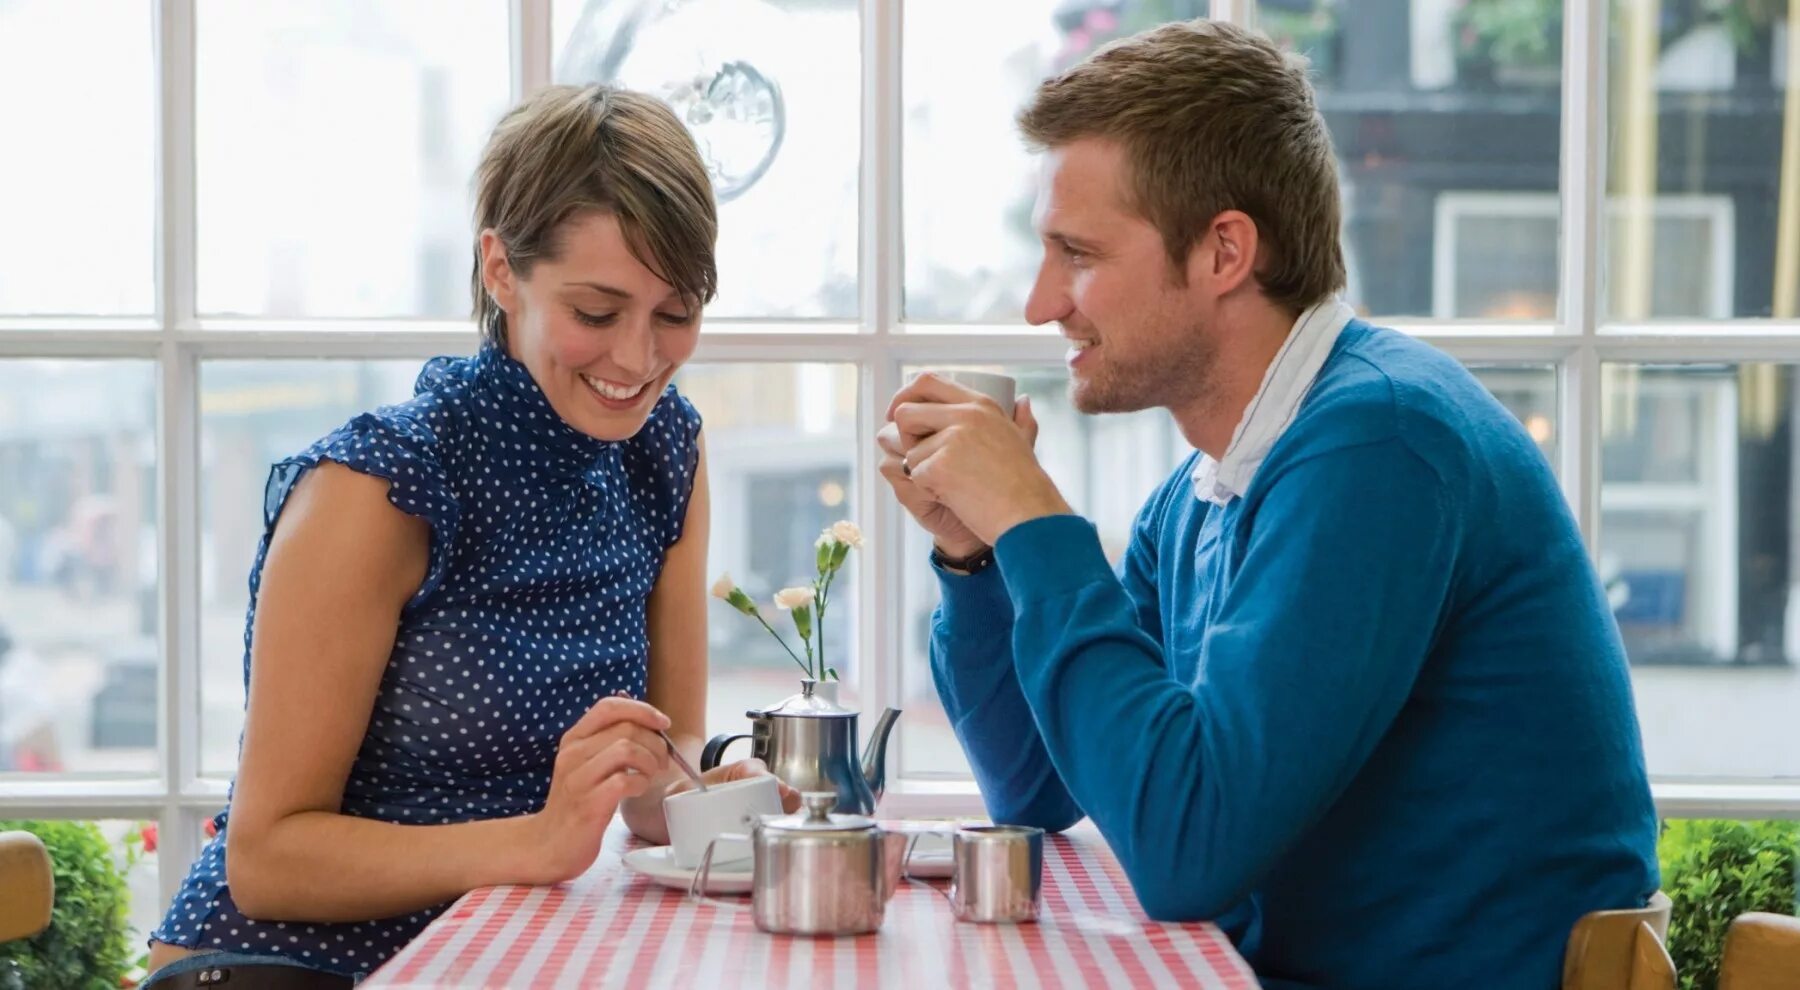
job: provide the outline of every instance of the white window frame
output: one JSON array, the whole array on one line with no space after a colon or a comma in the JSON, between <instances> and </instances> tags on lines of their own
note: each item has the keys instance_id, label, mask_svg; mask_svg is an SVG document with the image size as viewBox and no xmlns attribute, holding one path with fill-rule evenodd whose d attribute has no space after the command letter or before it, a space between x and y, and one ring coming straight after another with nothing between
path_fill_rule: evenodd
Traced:
<instances>
[{"instance_id":1,"label":"white window frame","mask_svg":"<svg viewBox=\"0 0 1800 990\"><path fill-rule=\"evenodd\" d=\"M220 359L410 358L470 351L474 332L464 321L341 320L320 331L316 320L200 318L195 306L195 0L154 1L158 101L157 308L152 319L0 318L0 358L135 358L155 361L160 373L156 431L159 473L158 524L162 664L157 775L144 778L0 778L0 816L151 819L160 821L160 890L172 897L201 846L201 825L226 799L226 782L200 775L198 378L201 361ZM1601 369L1605 362L1800 361L1800 320L1601 324L1599 220L1605 183L1607 13L1601 0L1569 0L1565 22L1560 194L1560 315L1541 322L1389 321L1467 362L1554 366L1558 369L1559 473L1591 553L1597 545ZM901 0L861 0L862 95L859 255L860 303L857 320L796 322L711 319L694 360L705 362L833 361L858 367L858 435L871 436L906 364L955 361L1057 365L1063 349L1059 338L1016 325L974 327L908 323L902 314L901 147ZM869 443L857 452L855 513L871 532L876 551L858 558L862 588L859 621L864 703L876 711L901 696L899 608L906 561L879 549L905 545L906 522L879 480ZM1660 778L1652 786L1665 816L1800 817L1800 781ZM510 0L512 85L515 97L551 79L551 0ZM962 815L980 809L972 782L903 775L890 788L885 813ZM1253 0L1212 0L1213 17L1244 23L1254 20Z\"/></svg>"},{"instance_id":2,"label":"white window frame","mask_svg":"<svg viewBox=\"0 0 1800 990\"><path fill-rule=\"evenodd\" d=\"M1434 202L1432 288L1432 314L1435 321L1454 320L1460 301L1457 296L1458 250L1464 232L1463 221L1489 219L1557 219L1560 204L1558 194L1514 191L1483 192L1458 190L1439 193ZM1735 216L1731 199L1723 194L1657 194L1651 202L1652 221L1678 218L1708 220L1709 284L1706 319L1724 321L1730 317L1735 286ZM1621 216L1628 207L1617 201L1610 204L1609 212Z\"/></svg>"}]
</instances>

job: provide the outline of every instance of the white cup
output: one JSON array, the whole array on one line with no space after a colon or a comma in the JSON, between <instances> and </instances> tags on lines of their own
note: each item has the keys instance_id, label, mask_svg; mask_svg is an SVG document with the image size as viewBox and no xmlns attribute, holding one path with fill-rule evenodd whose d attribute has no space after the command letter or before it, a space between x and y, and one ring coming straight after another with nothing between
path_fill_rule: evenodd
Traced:
<instances>
[{"instance_id":1,"label":"white cup","mask_svg":"<svg viewBox=\"0 0 1800 990\"><path fill-rule=\"evenodd\" d=\"M1010 419L1015 409L1016 381L1012 377L1002 374L961 369L927 369L926 373L951 382L993 399Z\"/></svg>"},{"instance_id":2,"label":"white cup","mask_svg":"<svg viewBox=\"0 0 1800 990\"><path fill-rule=\"evenodd\" d=\"M691 870L698 866L709 842L722 833L747 833L762 815L781 815L783 811L777 777L766 775L709 785L706 791L693 789L665 798L663 806L675 867ZM739 841L720 842L714 854L715 865L750 856L749 844Z\"/></svg>"}]
</instances>

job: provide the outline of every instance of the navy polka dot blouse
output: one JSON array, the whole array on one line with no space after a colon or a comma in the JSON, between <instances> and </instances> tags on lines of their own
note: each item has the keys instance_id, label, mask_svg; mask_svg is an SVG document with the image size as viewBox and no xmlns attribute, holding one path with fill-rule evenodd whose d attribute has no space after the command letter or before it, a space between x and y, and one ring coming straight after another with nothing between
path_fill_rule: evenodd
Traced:
<instances>
[{"instance_id":1,"label":"navy polka dot blouse","mask_svg":"<svg viewBox=\"0 0 1800 990\"><path fill-rule=\"evenodd\" d=\"M363 742L348 776L341 813L402 824L448 823L515 816L540 810L547 797L558 739L596 700L622 690L642 698L647 674L646 603L668 549L680 536L697 462L698 412L671 387L660 397L643 429L626 442L603 442L581 434L560 419L525 368L490 344L474 358L436 358L424 366L411 401L358 416L305 451L274 466L266 490L264 535L250 577L251 601L245 636L245 678L248 689L250 633L269 535L291 490L306 471L326 459L390 481L389 501L431 525L429 566L423 583L405 606ZM237 908L225 880L229 807L152 939L176 945L290 957L317 969L349 975L367 973L397 952L446 906L361 923L315 924L252 921Z\"/></svg>"}]
</instances>

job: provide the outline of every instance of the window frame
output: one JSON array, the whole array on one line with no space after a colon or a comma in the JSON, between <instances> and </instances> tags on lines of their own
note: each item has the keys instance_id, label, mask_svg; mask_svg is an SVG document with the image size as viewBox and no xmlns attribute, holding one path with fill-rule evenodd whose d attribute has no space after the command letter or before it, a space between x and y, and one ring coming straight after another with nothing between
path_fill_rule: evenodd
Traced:
<instances>
[{"instance_id":1,"label":"window frame","mask_svg":"<svg viewBox=\"0 0 1800 990\"><path fill-rule=\"evenodd\" d=\"M476 333L465 321L202 318L196 311L195 192L195 0L143 0L154 4L157 119L156 315L148 318L0 317L0 358L138 358L157 362L158 566L161 658L157 774L142 778L0 776L0 815L63 818L128 818L160 821L160 887L166 900L177 891L200 848L202 823L226 800L226 781L201 775L198 626L200 610L199 374L203 362L216 359L422 358L472 350ZM1556 369L1559 475L1591 554L1599 546L1601 370L1606 363L1800 362L1800 320L1602 322L1600 222L1605 204L1607 5L1599 0L1568 0L1565 20L1560 167L1559 316L1541 322L1387 321L1466 362L1551 366ZM905 366L929 361L1060 365L1061 339L1014 325L974 326L908 322L903 319L901 0L860 0L861 128L858 319L851 320L711 320L693 360L700 362L848 362L858 368L857 434L872 436ZM853 512L870 533L873 551L859 556L861 692L866 707L877 711L901 697L901 615L879 603L901 601L906 561L882 550L906 545L907 523L880 481L870 444L860 444L856 456ZM1657 777L1652 786L1661 814L1677 817L1800 818L1800 780ZM509 0L512 93L516 97L551 81L551 0ZM901 770L884 808L888 814L972 814L981 809L972 781ZM1254 0L1211 0L1212 17L1253 24Z\"/></svg>"}]
</instances>

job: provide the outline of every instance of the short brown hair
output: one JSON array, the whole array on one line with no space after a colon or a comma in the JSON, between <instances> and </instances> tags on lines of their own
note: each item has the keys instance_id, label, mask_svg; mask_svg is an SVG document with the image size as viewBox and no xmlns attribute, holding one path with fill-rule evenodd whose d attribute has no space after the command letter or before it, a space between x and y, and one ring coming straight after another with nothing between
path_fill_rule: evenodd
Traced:
<instances>
[{"instance_id":1,"label":"short brown hair","mask_svg":"<svg viewBox=\"0 0 1800 990\"><path fill-rule=\"evenodd\" d=\"M1224 23L1201 20L1164 25L1108 45L1063 73L1042 83L1018 120L1026 139L1037 147L1053 147L1091 136L1119 141L1130 164L1129 194L1132 208L1158 228L1178 277L1184 277L1187 256L1212 219L1225 210L1238 209L1255 221L1265 256L1256 276L1267 298L1298 312L1343 288L1346 276L1340 242L1340 202L1334 152L1301 57L1284 54L1264 36Z\"/></svg>"},{"instance_id":2,"label":"short brown hair","mask_svg":"<svg viewBox=\"0 0 1800 990\"><path fill-rule=\"evenodd\" d=\"M701 307L716 295L717 208L707 171L692 137L665 104L646 95L602 85L579 87L559 84L533 93L499 120L487 144L476 174L476 239L471 286L476 321L489 341L505 342L504 315L483 286L479 231L494 228L514 270L526 278L535 262L557 257L563 222L579 211L597 210L617 216L632 255L672 286L689 306Z\"/></svg>"}]
</instances>

